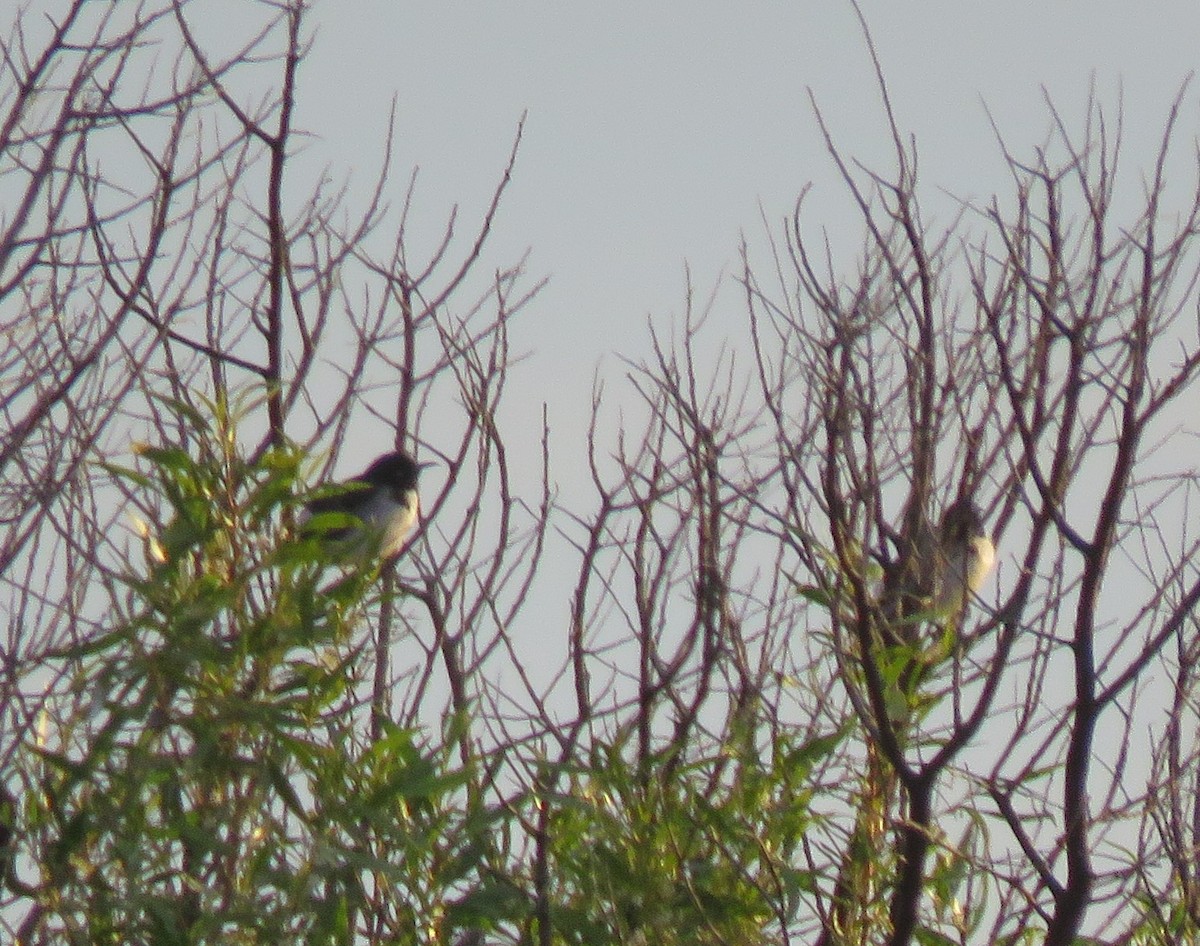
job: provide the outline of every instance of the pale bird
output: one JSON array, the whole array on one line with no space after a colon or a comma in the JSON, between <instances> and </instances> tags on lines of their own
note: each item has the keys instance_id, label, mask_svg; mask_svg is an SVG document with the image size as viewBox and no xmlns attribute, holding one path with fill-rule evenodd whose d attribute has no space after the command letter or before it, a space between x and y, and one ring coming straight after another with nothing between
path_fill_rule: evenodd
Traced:
<instances>
[{"instance_id":1,"label":"pale bird","mask_svg":"<svg viewBox=\"0 0 1200 946\"><path fill-rule=\"evenodd\" d=\"M959 612L974 594L980 590L995 564L996 551L979 511L969 499L959 499L948 507L936 532L936 543L932 555L925 559L932 563L931 608L941 614L953 614Z\"/></svg>"}]
</instances>

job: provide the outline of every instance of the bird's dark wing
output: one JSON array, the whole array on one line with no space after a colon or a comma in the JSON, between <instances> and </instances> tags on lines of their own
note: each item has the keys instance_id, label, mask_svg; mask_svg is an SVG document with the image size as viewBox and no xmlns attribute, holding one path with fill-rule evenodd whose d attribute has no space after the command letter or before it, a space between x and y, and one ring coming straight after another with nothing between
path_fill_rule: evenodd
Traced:
<instances>
[{"instance_id":1,"label":"bird's dark wing","mask_svg":"<svg viewBox=\"0 0 1200 946\"><path fill-rule=\"evenodd\" d=\"M307 527L313 517L329 514L339 514L351 516L361 519L371 496L369 485L357 479L333 486L333 491L318 496L305 503L304 510L305 514L301 523L302 527ZM326 538L336 541L350 536L355 530L354 524L330 528L322 531Z\"/></svg>"}]
</instances>

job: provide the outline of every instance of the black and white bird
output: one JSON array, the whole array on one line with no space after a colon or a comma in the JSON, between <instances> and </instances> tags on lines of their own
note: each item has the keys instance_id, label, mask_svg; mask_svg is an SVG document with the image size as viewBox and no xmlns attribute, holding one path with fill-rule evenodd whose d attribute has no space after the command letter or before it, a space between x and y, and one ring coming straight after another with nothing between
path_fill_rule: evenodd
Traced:
<instances>
[{"instance_id":1,"label":"black and white bird","mask_svg":"<svg viewBox=\"0 0 1200 946\"><path fill-rule=\"evenodd\" d=\"M990 574L996 560L996 550L977 507L966 497L949 504L936 528L924 519L910 548L910 554L886 564L883 592L884 643L904 647L910 654L896 683L896 690L886 694L889 717L894 724L907 726L915 695L931 671L951 655L959 643L968 608Z\"/></svg>"},{"instance_id":2,"label":"black and white bird","mask_svg":"<svg viewBox=\"0 0 1200 946\"><path fill-rule=\"evenodd\" d=\"M945 615L954 615L961 611L972 595L978 592L994 566L996 551L979 511L969 499L958 499L947 508L937 530L934 548L925 563L932 566L931 602L934 612Z\"/></svg>"},{"instance_id":3,"label":"black and white bird","mask_svg":"<svg viewBox=\"0 0 1200 946\"><path fill-rule=\"evenodd\" d=\"M431 464L419 464L404 451L395 451L379 457L362 473L338 485L342 488L336 494L319 497L308 502L298 521L302 528L315 516L331 513L345 514L361 520L362 525L335 526L322 532L323 539L354 549L374 537L378 542L379 554L386 559L400 553L418 520L419 512L418 478L421 470Z\"/></svg>"},{"instance_id":4,"label":"black and white bird","mask_svg":"<svg viewBox=\"0 0 1200 946\"><path fill-rule=\"evenodd\" d=\"M939 624L949 621L956 625L962 620L965 608L982 587L995 563L996 551L979 511L969 498L961 498L949 504L936 528L925 518L919 524L908 555L885 561L881 600L891 628L891 639L897 643L914 643L921 622L913 619L919 616Z\"/></svg>"}]
</instances>

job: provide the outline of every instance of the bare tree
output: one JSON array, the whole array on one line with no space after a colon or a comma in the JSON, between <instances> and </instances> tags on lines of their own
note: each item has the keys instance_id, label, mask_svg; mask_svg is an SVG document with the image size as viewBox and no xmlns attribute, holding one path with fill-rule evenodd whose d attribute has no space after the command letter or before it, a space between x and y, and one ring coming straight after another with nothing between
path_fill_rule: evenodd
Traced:
<instances>
[{"instance_id":1,"label":"bare tree","mask_svg":"<svg viewBox=\"0 0 1200 946\"><path fill-rule=\"evenodd\" d=\"M941 909L934 854L969 864L978 894L991 885L999 903L988 911L964 899L940 921L944 935L991 924L989 940L1001 943L1044 924L1047 943L1072 943L1091 911L1096 928L1142 928L1129 902L1171 895L1144 887L1162 868L1124 855L1138 822L1159 809L1159 787L1139 776L1138 729L1178 734L1178 710L1154 714L1150 681L1184 639L1200 587L1190 566L1196 540L1162 511L1186 508L1195 476L1190 464L1173 464L1170 443L1190 423L1185 406L1200 360L1195 333L1180 318L1195 302L1197 200L1193 192L1181 209L1166 213L1166 167L1178 102L1172 111L1140 218L1118 225L1110 211L1120 142L1097 104L1079 143L1055 112L1055 142L1030 165L1010 156L1016 207L968 208L967 223L983 220L991 231L971 238L960 221L941 234L928 232L917 204L916 155L899 134L880 76L895 145L896 171L890 176L862 173L843 157L826 131L830 152L863 215L869 237L857 281L844 280L793 220L780 270L793 273L800 291L791 300L769 295L747 269L763 393L775 422L788 503L780 508L780 531L829 606L828 642L862 739L866 781L847 800L855 818L823 916L822 942L910 941ZM994 598L972 602L946 649L928 648L942 631L934 615L901 616L887 607L887 579L917 553L923 521L962 497L973 497L988 512L1008 563ZM887 634L898 618L925 625L919 654ZM894 692L912 660L931 661L917 690ZM886 897L887 920L869 908ZM864 847L863 813L875 828ZM993 749L982 757L971 748L983 740Z\"/></svg>"},{"instance_id":2,"label":"bare tree","mask_svg":"<svg viewBox=\"0 0 1200 946\"><path fill-rule=\"evenodd\" d=\"M904 140L878 73L896 161L889 174L865 170L841 153L818 110L830 155L863 219L866 242L854 276L806 231L799 207L780 236L769 280L747 259L744 276L753 372L739 371L736 349L701 339L705 320L691 305L677 340L653 336L654 356L629 374L648 420L637 435L624 424L610 456L597 423L592 437L598 506L576 531L582 561L572 609L570 678L579 716L558 738L566 759L582 737L625 746L638 763L644 803L669 820L662 784L685 758L706 787L694 804L727 804L755 767L782 765L778 734L800 736L806 785L790 812L811 820L796 849L773 833L789 809L776 795L754 827L759 856L677 834L656 866L697 910L713 892L688 872L697 861L719 861L764 898L754 928L769 941L902 944L930 934L961 942L1015 942L1038 930L1046 943L1068 944L1085 931L1114 942L1171 941L1195 931L1194 630L1196 537L1189 521L1196 470L1183 448L1195 434L1190 406L1200 355L1195 323L1198 194L1167 187L1180 96L1171 110L1139 213L1121 220L1113 209L1122 122L1093 101L1080 134L1050 106L1054 134L1029 163L1006 151L1014 191L931 232L922 218L914 147ZM997 580L948 612L912 581L939 517L976 503L1002 553ZM613 926L636 916L662 936L683 921L657 918L635 897ZM540 873L546 902L564 878L550 867ZM553 848L552 817L534 831L540 847Z\"/></svg>"},{"instance_id":3,"label":"bare tree","mask_svg":"<svg viewBox=\"0 0 1200 946\"><path fill-rule=\"evenodd\" d=\"M520 607L539 557L549 495L545 482L522 490L512 483L496 412L512 359L508 327L539 286L523 278L523 264L487 272L483 251L514 165L521 128L486 212L465 236L455 210L430 255L413 259L406 242L416 176L397 187L390 160L394 125L378 148L376 185L365 207L351 216L344 190L305 183L292 169L302 135L293 118L309 42L304 3L261 3L241 12L259 25L237 37L213 36L194 5L175 0L154 4L97 6L79 0L50 15L22 10L6 40L0 80L0 310L3 322L0 571L6 620L0 758L12 800L37 787L12 765L23 744L53 745L65 731L47 732L47 712L58 726L87 710L57 656L106 634L121 609L119 576L130 568L140 543L135 526L152 529L163 512L96 461L127 458L131 444L176 445L225 464L230 495L239 476L230 456L199 437L189 418L223 414L227 433L251 457L296 441L326 461L306 471L313 480L332 470L352 423L373 422L386 439L438 462L425 501L427 527L399 576L388 571L373 616L369 662L349 699L362 707L377 738L385 721L435 721L448 704L464 719L481 666L501 647L510 615ZM12 879L4 923L25 942L48 941L48 874L35 881ZM476 736L467 724L458 733L465 759ZM420 419L438 416L437 438L427 438ZM261 393L261 411L243 409L249 391Z\"/></svg>"},{"instance_id":4,"label":"bare tree","mask_svg":"<svg viewBox=\"0 0 1200 946\"><path fill-rule=\"evenodd\" d=\"M486 212L463 239L455 213L427 259L408 250L415 176L394 192L389 131L372 195L355 215L346 192L299 178L294 114L309 40L303 3L262 3L258 31L235 41L203 32L191 4L66 6L57 18L19 17L5 47L0 92L0 310L7 345L0 357L0 584L7 623L0 694L0 855L3 925L20 943L83 942L129 861L82 812L134 813L97 796L116 777L83 748L106 739L144 769L155 792L203 825L152 867L176 919L196 942L228 933L217 910L235 911L264 836L281 845L271 882L328 908L306 935L398 941L778 943L1073 942L1084 932L1115 942L1179 942L1198 930L1196 744L1194 466L1179 448L1193 436L1200 186L1183 196L1171 184L1177 100L1136 214L1117 214L1121 120L1092 102L1080 131L1049 106L1054 133L1029 161L1006 149L1012 192L932 230L924 220L915 146L905 141L876 63L895 166L871 172L844 155L817 109L830 157L864 223L864 250L850 267L833 257L798 209L770 242L773 268L744 248L745 343L719 337L721 297L688 300L679 325L651 328L646 358L631 358L619 389L597 385L588 445L594 508L556 511L545 425L539 483L517 486L500 413L530 285L520 265L485 273L485 247L515 163L521 125ZM296 491L332 472L360 424L439 464L423 484L423 526L399 562L324 586L279 555L308 555L288 520ZM204 716L172 654L250 636L295 587L331 606L329 666L313 659L308 688L265 667L273 649L242 656L218 707L255 705L289 735L281 743L220 712ZM92 659L127 627L159 554L219 616L192 639L134 647L92 679ZM977 593L946 596L930 571L957 517L974 504L1001 554L996 578ZM197 498L221 511L212 542L170 559L171 506ZM553 542L577 567L570 589L536 586ZM307 690L302 724L322 735L304 744L286 686ZM561 665L530 661L526 641L554 640ZM156 473L121 474L134 444ZM165 604L163 628L196 630ZM177 780L190 808L159 787ZM305 745L285 766L279 746Z\"/></svg>"}]
</instances>

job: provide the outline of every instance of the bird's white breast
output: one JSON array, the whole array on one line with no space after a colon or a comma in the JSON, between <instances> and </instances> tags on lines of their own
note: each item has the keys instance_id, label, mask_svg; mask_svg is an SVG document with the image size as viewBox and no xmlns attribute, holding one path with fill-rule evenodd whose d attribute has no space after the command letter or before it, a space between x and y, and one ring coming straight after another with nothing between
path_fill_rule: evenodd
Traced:
<instances>
[{"instance_id":1,"label":"bird's white breast","mask_svg":"<svg viewBox=\"0 0 1200 946\"><path fill-rule=\"evenodd\" d=\"M978 592L991 571L995 563L995 547L991 539L985 536L975 536L970 540L971 551L968 557L966 576L968 589L972 592Z\"/></svg>"},{"instance_id":2,"label":"bird's white breast","mask_svg":"<svg viewBox=\"0 0 1200 946\"><path fill-rule=\"evenodd\" d=\"M995 561L995 548L990 538L980 535L970 537L965 547L960 545L957 554L952 551L941 559L935 579L933 602L934 609L943 612L954 612L959 610L970 595L979 591L993 568Z\"/></svg>"},{"instance_id":3,"label":"bird's white breast","mask_svg":"<svg viewBox=\"0 0 1200 946\"><path fill-rule=\"evenodd\" d=\"M362 505L357 513L364 522L381 531L380 552L385 557L393 555L402 549L405 541L416 523L419 511L419 499L416 490L407 490L402 493L402 502L396 503L389 492L381 490Z\"/></svg>"}]
</instances>

